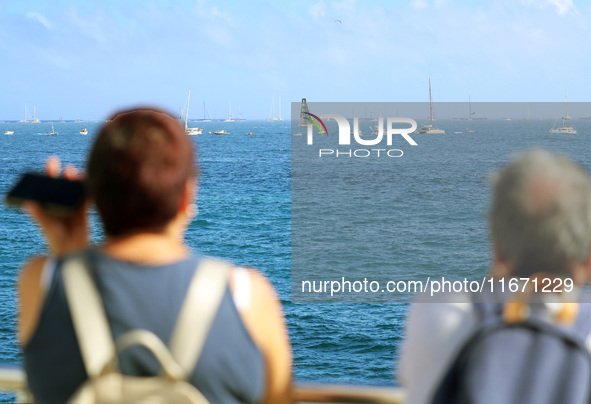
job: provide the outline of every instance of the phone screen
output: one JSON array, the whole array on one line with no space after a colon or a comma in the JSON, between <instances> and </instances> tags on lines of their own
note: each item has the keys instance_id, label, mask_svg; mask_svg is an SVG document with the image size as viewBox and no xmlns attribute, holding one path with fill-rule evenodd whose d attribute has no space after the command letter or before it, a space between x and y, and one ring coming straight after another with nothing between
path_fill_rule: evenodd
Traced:
<instances>
[{"instance_id":1,"label":"phone screen","mask_svg":"<svg viewBox=\"0 0 591 404\"><path fill-rule=\"evenodd\" d=\"M9 192L6 196L6 203L13 206L20 206L26 201L34 201L40 204L42 208L50 212L58 214L68 214L78 209L84 201L85 197L85 185L83 181L75 180L69 180L62 177L53 178L43 174L35 173L25 173Z\"/></svg>"}]
</instances>

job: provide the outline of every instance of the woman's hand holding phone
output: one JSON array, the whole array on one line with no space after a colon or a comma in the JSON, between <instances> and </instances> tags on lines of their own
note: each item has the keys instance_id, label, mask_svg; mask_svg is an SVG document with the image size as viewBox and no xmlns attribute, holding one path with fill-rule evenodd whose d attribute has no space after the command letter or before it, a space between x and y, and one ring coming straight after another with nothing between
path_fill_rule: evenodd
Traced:
<instances>
[{"instance_id":1,"label":"woman's hand holding phone","mask_svg":"<svg viewBox=\"0 0 591 404\"><path fill-rule=\"evenodd\" d=\"M52 253L59 256L85 248L88 244L87 205L86 200L79 209L67 216L58 216L43 209L40 204L32 201L27 201L22 205L30 215L40 226L51 249ZM57 156L50 156L46 162L46 171L49 177L58 177L60 173L61 162ZM80 180L81 176L78 170L73 165L67 165L64 170L64 177L69 180Z\"/></svg>"}]
</instances>

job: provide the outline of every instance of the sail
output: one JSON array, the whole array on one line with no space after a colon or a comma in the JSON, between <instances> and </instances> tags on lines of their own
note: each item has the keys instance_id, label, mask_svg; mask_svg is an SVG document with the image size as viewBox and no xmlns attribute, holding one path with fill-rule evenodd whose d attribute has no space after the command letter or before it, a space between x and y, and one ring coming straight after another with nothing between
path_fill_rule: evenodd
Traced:
<instances>
[{"instance_id":1,"label":"sail","mask_svg":"<svg viewBox=\"0 0 591 404\"><path fill-rule=\"evenodd\" d=\"M306 98L302 98L301 105L300 114L300 118L299 127L303 127L307 126L307 118L309 111L306 100Z\"/></svg>"}]
</instances>

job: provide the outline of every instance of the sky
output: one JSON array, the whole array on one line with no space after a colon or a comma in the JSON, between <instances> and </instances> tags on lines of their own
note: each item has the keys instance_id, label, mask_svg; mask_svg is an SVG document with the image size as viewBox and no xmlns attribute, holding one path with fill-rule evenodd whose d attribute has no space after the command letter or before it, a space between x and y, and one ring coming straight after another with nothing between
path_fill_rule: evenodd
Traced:
<instances>
[{"instance_id":1,"label":"sky","mask_svg":"<svg viewBox=\"0 0 591 404\"><path fill-rule=\"evenodd\" d=\"M179 0L0 0L0 120L23 120L25 104L41 119L104 119L119 109L140 105L156 106L176 113L185 105L191 89L190 119L204 118L204 101L212 118L227 118L231 105L232 115L250 119L270 118L275 96L275 116L279 114L279 96L283 118L289 118L289 102L299 102L304 96L308 101L331 102L428 102L428 79L432 84L434 101L473 102L561 102L568 88L569 101L590 102L591 42L591 0L362 0L235 1Z\"/></svg>"}]
</instances>

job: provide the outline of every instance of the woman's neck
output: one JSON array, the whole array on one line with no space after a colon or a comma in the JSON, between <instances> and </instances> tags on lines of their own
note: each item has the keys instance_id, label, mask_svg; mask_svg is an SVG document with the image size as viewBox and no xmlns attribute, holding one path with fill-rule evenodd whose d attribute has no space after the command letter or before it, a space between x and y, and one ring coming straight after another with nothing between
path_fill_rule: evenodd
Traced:
<instances>
[{"instance_id":1,"label":"woman's neck","mask_svg":"<svg viewBox=\"0 0 591 404\"><path fill-rule=\"evenodd\" d=\"M154 265L164 264L180 260L185 258L189 255L189 250L180 237L165 233L138 233L129 235L114 237L108 237L106 243L102 246L102 250L108 255L114 258L143 264Z\"/></svg>"}]
</instances>

